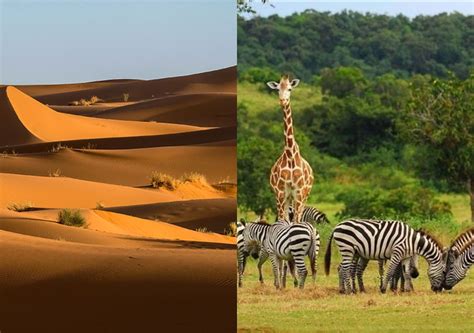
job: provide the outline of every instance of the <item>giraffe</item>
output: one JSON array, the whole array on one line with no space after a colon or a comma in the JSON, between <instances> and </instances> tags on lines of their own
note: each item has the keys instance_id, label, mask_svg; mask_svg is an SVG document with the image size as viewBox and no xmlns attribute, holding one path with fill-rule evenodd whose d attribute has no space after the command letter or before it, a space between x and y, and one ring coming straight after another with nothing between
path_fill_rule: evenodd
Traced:
<instances>
[{"instance_id":1,"label":"giraffe","mask_svg":"<svg viewBox=\"0 0 474 333\"><path fill-rule=\"evenodd\" d=\"M280 105L283 111L285 143L284 151L272 167L270 175L270 184L276 196L277 204L278 219L288 219L288 209L291 205L294 209L293 221L299 223L301 219L301 215L306 201L310 193L314 181L312 169L308 163L301 155L294 136L290 98L292 88L295 88L299 83L299 79L294 79L290 81L288 75L283 75L279 83L273 81L266 84L272 89L278 90Z\"/></svg>"}]
</instances>

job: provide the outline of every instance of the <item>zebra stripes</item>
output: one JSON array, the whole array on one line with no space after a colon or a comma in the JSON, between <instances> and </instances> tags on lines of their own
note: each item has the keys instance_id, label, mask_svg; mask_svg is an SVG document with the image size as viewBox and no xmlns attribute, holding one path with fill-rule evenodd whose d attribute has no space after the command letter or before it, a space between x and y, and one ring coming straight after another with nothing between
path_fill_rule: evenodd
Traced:
<instances>
[{"instance_id":1,"label":"zebra stripes","mask_svg":"<svg viewBox=\"0 0 474 333\"><path fill-rule=\"evenodd\" d=\"M316 224L325 223L329 224L329 221L326 215L321 211L314 207L308 206L304 206L303 212L301 216L301 220L302 222L306 222L312 224ZM290 205L288 215L289 213L289 220L291 221L293 220L294 212L294 208Z\"/></svg>"},{"instance_id":2,"label":"zebra stripes","mask_svg":"<svg viewBox=\"0 0 474 333\"><path fill-rule=\"evenodd\" d=\"M451 290L455 285L465 278L467 272L474 261L474 228L471 228L456 238L453 242L448 253L446 276L442 287L447 290Z\"/></svg>"},{"instance_id":3,"label":"zebra stripes","mask_svg":"<svg viewBox=\"0 0 474 333\"><path fill-rule=\"evenodd\" d=\"M319 237L314 234L315 229L307 223L292 224L286 221L276 221L268 230L264 243L264 248L271 260L274 274L274 285L278 290L283 286L282 282L283 272L283 260L293 261L298 275L298 286L303 289L307 273L306 265L304 259L306 255L310 255L310 260L316 264L317 253L319 249ZM317 238L317 244L314 243Z\"/></svg>"},{"instance_id":4,"label":"zebra stripes","mask_svg":"<svg viewBox=\"0 0 474 333\"><path fill-rule=\"evenodd\" d=\"M331 244L333 238L340 250L342 258L341 266L344 289L344 293L350 293L353 289L351 285L351 273L355 268L354 266L359 257L371 260L390 259L388 270L380 289L383 294L386 290L388 283L393 277L398 266L401 262L405 264L409 257L418 254L424 257L428 261L429 267L428 273L431 285L432 291L441 291L444 278L445 265L442 246L431 236L423 231L416 231L401 221L352 219L339 223L333 231L330 237L325 257L325 270L327 275L329 274L331 255ZM404 272L406 280L410 280L409 272Z\"/></svg>"}]
</instances>

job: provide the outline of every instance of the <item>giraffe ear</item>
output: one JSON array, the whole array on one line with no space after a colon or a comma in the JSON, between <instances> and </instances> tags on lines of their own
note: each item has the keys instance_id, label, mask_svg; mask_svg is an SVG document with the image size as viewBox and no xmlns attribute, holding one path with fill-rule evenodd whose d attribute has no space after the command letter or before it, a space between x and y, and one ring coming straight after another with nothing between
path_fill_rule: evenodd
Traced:
<instances>
[{"instance_id":1,"label":"giraffe ear","mask_svg":"<svg viewBox=\"0 0 474 333\"><path fill-rule=\"evenodd\" d=\"M278 83L274 81L269 81L271 82L267 82L267 86L274 90L275 90L279 89L279 85Z\"/></svg>"},{"instance_id":2,"label":"giraffe ear","mask_svg":"<svg viewBox=\"0 0 474 333\"><path fill-rule=\"evenodd\" d=\"M293 79L291 82L291 87L294 88L300 83L300 80L298 79Z\"/></svg>"}]
</instances>

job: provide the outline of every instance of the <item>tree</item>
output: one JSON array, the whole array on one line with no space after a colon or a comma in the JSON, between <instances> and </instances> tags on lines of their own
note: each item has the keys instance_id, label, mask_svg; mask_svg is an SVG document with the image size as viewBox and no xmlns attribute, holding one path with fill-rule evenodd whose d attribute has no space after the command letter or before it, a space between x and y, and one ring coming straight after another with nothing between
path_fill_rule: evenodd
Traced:
<instances>
[{"instance_id":1,"label":"tree","mask_svg":"<svg viewBox=\"0 0 474 333\"><path fill-rule=\"evenodd\" d=\"M467 189L470 196L471 212L471 219L474 223L474 98L474 73L471 73L470 77L465 80L460 80L453 75L448 79L444 80L436 79L424 84L420 84L412 89L412 97L398 125L402 138L412 143L416 144L429 151L430 161L434 169L434 173L438 178L457 183L463 183L467 185ZM429 163L424 160L424 164Z\"/></svg>"},{"instance_id":2,"label":"tree","mask_svg":"<svg viewBox=\"0 0 474 333\"><path fill-rule=\"evenodd\" d=\"M275 198L269 184L269 173L276 156L278 156L278 150L276 146L272 141L254 135L244 136L239 139L238 146L238 204L245 209L253 211L257 214L262 217L268 209L275 211Z\"/></svg>"}]
</instances>

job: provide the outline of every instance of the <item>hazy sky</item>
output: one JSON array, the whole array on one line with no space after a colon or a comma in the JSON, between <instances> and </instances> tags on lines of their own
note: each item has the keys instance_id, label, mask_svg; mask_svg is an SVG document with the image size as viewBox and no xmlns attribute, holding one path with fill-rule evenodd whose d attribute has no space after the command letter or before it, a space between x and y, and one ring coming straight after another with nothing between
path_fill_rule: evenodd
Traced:
<instances>
[{"instance_id":1,"label":"hazy sky","mask_svg":"<svg viewBox=\"0 0 474 333\"><path fill-rule=\"evenodd\" d=\"M284 1L274 0L269 0L273 7L267 4L263 6L260 1L254 0L254 8L259 16L266 16L276 14L283 16L291 15L295 12L301 12L307 9L314 9L320 11L338 12L345 9L361 12L370 12L382 14L395 15L401 13L411 18L420 15L434 15L443 12L451 12L456 11L468 15L474 15L474 1L470 0L448 2L450 1L396 1L392 0L376 1L347 1L296 1L288 0Z\"/></svg>"},{"instance_id":2,"label":"hazy sky","mask_svg":"<svg viewBox=\"0 0 474 333\"><path fill-rule=\"evenodd\" d=\"M51 1L29 0L0 0L1 21L0 28L0 84L26 84L80 82L118 78L130 78L149 79L194 73L236 65L236 21L235 0L137 0L61 0Z\"/></svg>"}]
</instances>

